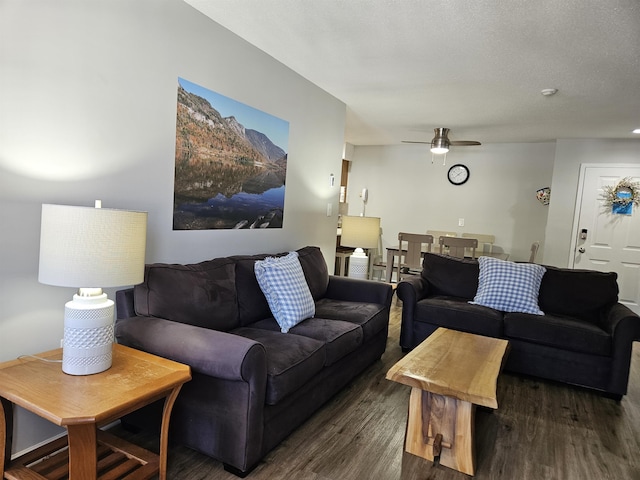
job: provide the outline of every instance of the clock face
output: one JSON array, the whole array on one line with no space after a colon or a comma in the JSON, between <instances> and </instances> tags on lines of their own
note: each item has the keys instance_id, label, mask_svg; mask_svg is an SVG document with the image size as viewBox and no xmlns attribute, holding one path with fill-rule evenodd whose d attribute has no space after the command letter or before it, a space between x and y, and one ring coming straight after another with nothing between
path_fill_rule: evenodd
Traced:
<instances>
[{"instance_id":1,"label":"clock face","mask_svg":"<svg viewBox=\"0 0 640 480\"><path fill-rule=\"evenodd\" d=\"M468 168L464 165L460 164L456 164L451 167L448 171L448 180L454 185L461 185L465 183L469 178L470 173Z\"/></svg>"}]
</instances>

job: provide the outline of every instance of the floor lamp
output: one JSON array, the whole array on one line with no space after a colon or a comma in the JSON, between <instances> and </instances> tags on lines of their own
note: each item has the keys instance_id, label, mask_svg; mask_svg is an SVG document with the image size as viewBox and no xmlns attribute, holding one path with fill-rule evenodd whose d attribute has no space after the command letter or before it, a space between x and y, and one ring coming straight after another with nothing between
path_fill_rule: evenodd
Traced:
<instances>
[{"instance_id":1,"label":"floor lamp","mask_svg":"<svg viewBox=\"0 0 640 480\"><path fill-rule=\"evenodd\" d=\"M380 217L351 216L342 216L341 245L353 247L356 249L349 258L349 271L348 276L354 278L369 279L370 261L363 249L369 250L378 248L380 233Z\"/></svg>"},{"instance_id":2,"label":"floor lamp","mask_svg":"<svg viewBox=\"0 0 640 480\"><path fill-rule=\"evenodd\" d=\"M100 208L100 202L96 200L96 208L46 204L42 205L39 270L39 282L49 285L80 288L71 301L67 302L65 306L62 371L72 375L88 375L107 370L111 365L115 310L113 301L108 298L101 288L134 285L143 282L145 258L147 213Z\"/></svg>"}]
</instances>

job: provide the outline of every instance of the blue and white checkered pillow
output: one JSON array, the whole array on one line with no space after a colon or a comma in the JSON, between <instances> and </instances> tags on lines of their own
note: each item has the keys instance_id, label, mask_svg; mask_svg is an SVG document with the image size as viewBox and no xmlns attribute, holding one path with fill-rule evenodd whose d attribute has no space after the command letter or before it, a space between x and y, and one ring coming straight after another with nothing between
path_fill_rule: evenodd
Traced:
<instances>
[{"instance_id":1,"label":"blue and white checkered pillow","mask_svg":"<svg viewBox=\"0 0 640 480\"><path fill-rule=\"evenodd\" d=\"M287 333L289 329L305 319L313 317L315 313L315 303L305 278L298 256L298 252L291 252L285 256L279 257L268 257L255 263L254 269L258 283L266 298L272 314L280 326L283 333Z\"/></svg>"},{"instance_id":2,"label":"blue and white checkered pillow","mask_svg":"<svg viewBox=\"0 0 640 480\"><path fill-rule=\"evenodd\" d=\"M478 289L474 298L470 303L481 305L505 312L515 312L544 315L538 305L538 297L541 281L546 269L540 265L527 263L515 263L481 255L479 259L479 276Z\"/></svg>"}]
</instances>

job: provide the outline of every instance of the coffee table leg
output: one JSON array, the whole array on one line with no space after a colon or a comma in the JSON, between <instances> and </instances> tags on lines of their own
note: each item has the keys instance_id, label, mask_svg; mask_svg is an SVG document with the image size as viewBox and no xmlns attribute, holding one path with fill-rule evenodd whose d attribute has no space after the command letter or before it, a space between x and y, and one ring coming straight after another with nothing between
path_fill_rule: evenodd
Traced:
<instances>
[{"instance_id":1,"label":"coffee table leg","mask_svg":"<svg viewBox=\"0 0 640 480\"><path fill-rule=\"evenodd\" d=\"M69 480L95 480L97 477L97 436L96 425L92 423L70 425L67 426L69 451Z\"/></svg>"},{"instance_id":2,"label":"coffee table leg","mask_svg":"<svg viewBox=\"0 0 640 480\"><path fill-rule=\"evenodd\" d=\"M473 435L474 431L475 404L436 394L414 387L411 391L405 448L407 452L434 462L434 442L436 435L441 434L442 438L439 446L441 450L440 457L440 464L470 475L474 475L475 469L475 456Z\"/></svg>"}]
</instances>

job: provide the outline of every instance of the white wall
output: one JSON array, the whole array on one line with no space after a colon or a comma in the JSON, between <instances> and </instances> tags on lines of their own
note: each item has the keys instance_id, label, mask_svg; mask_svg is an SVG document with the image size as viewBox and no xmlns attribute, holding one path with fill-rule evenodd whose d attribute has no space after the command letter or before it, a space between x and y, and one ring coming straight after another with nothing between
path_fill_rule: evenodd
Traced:
<instances>
[{"instance_id":1,"label":"white wall","mask_svg":"<svg viewBox=\"0 0 640 480\"><path fill-rule=\"evenodd\" d=\"M442 165L442 156L431 164L431 155L426 145L355 146L349 177L348 201L350 215L360 215L363 205L358 195L363 187L369 188L369 199L366 206L366 216L381 216L383 235L383 246L397 246L397 235L399 231L420 233L429 229L492 234L496 236L495 249L509 252L511 260L528 260L531 242L541 241L541 258L545 243L545 229L549 208L537 201L535 194L537 189L551 185L555 151L555 143L529 143L525 144L492 144L473 147L453 147L447 155L446 165ZM446 175L449 167L460 162L470 168L469 181L460 186L450 185ZM458 227L458 218L464 218L465 227Z\"/></svg>"},{"instance_id":2,"label":"white wall","mask_svg":"<svg viewBox=\"0 0 640 480\"><path fill-rule=\"evenodd\" d=\"M571 239L578 187L580 168L581 164L640 164L640 140L606 140L589 139L585 140L558 140L557 144L553 175L551 202L546 230L546 240L545 263L552 265L567 266L572 248Z\"/></svg>"},{"instance_id":3,"label":"white wall","mask_svg":"<svg viewBox=\"0 0 640 480\"><path fill-rule=\"evenodd\" d=\"M64 303L71 298L74 290L41 285L37 281L41 203L55 203L91 206L98 197L106 207L149 211L147 262L192 262L235 253L277 252L312 244L321 246L329 264L333 265L338 187L329 188L329 174L340 174L344 135L345 105L179 0L5 0L0 5L0 266L0 361L60 346ZM282 229L251 231L172 231L173 187L177 80L179 76L291 122L284 225ZM47 423L20 411L16 420L15 452L52 434ZM334 216L326 217L327 203L332 203Z\"/></svg>"}]
</instances>

